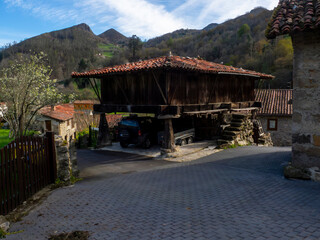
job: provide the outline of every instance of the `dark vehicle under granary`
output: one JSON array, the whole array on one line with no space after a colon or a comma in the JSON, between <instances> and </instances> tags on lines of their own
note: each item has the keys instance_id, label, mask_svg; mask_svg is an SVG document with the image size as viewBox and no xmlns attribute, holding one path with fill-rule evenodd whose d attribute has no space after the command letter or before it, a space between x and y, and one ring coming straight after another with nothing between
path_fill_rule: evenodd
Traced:
<instances>
[{"instance_id":1,"label":"dark vehicle under granary","mask_svg":"<svg viewBox=\"0 0 320 240\"><path fill-rule=\"evenodd\" d=\"M256 103L254 94L255 80L264 79L270 79L274 77L269 75L206 61L199 58L194 58L175 56L166 56L147 60L131 63L80 73L72 72L72 78L92 78L101 79L101 104L94 105L94 111L102 113L127 112L136 113L146 113L153 114L156 118L165 120L164 128L165 148L169 149L173 149L174 143L172 119L180 126L191 119L196 130L196 137L207 138L218 133L220 124L224 114L234 111L250 111L259 107L259 103Z\"/></svg>"}]
</instances>

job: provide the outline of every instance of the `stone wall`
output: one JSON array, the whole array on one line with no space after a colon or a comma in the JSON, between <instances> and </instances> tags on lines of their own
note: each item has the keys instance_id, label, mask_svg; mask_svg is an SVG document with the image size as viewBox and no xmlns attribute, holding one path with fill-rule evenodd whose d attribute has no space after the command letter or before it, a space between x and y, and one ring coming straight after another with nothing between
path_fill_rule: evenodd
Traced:
<instances>
[{"instance_id":1,"label":"stone wall","mask_svg":"<svg viewBox=\"0 0 320 240\"><path fill-rule=\"evenodd\" d=\"M75 121L73 127L72 126L72 121L71 119L67 121L60 122L59 129L59 133L63 138L64 140L68 140L68 141L75 138L74 133L75 135L76 129L77 127Z\"/></svg>"},{"instance_id":2,"label":"stone wall","mask_svg":"<svg viewBox=\"0 0 320 240\"><path fill-rule=\"evenodd\" d=\"M70 180L71 176L78 177L79 175L79 171L77 165L77 161L76 150L75 141L73 140L69 143L61 138L60 136L56 136L55 139L56 148L57 160L57 177L62 181L68 182Z\"/></svg>"},{"instance_id":3,"label":"stone wall","mask_svg":"<svg viewBox=\"0 0 320 240\"><path fill-rule=\"evenodd\" d=\"M230 121L228 125L223 131L221 136L217 143L220 148L229 147L227 146L235 145L239 146L250 145L254 143L253 134L254 125L252 121L252 115L250 114L244 114L238 113L236 114L232 114L231 120Z\"/></svg>"},{"instance_id":4,"label":"stone wall","mask_svg":"<svg viewBox=\"0 0 320 240\"><path fill-rule=\"evenodd\" d=\"M297 33L293 34L294 58L293 85L293 114L292 137L292 166L306 168L315 167L320 167L320 49L320 30L316 31Z\"/></svg>"},{"instance_id":5,"label":"stone wall","mask_svg":"<svg viewBox=\"0 0 320 240\"><path fill-rule=\"evenodd\" d=\"M269 117L259 116L258 119L261 123L263 128L264 133L270 133L272 141L274 146L291 146L292 144L292 117ZM268 119L277 119L278 121L277 130L273 131L274 130L268 130L267 123L268 125Z\"/></svg>"}]
</instances>

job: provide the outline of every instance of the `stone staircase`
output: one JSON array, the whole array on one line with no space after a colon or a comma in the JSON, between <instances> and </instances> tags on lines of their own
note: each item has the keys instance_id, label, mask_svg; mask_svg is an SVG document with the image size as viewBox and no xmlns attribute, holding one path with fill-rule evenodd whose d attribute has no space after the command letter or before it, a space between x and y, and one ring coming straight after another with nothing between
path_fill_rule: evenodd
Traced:
<instances>
[{"instance_id":1,"label":"stone staircase","mask_svg":"<svg viewBox=\"0 0 320 240\"><path fill-rule=\"evenodd\" d=\"M260 121L256 119L255 119L251 122L253 122L253 126L254 136L253 134L254 142L257 143L258 145L269 146L273 146L273 143L271 138L270 133L264 133L262 126Z\"/></svg>"},{"instance_id":2,"label":"stone staircase","mask_svg":"<svg viewBox=\"0 0 320 240\"><path fill-rule=\"evenodd\" d=\"M250 121L251 114L232 114L230 125L224 128L221 138L220 139L219 138L217 143L220 148L229 147L227 146L236 145L246 145L251 144L254 142L252 137L253 133L253 124L251 120Z\"/></svg>"}]
</instances>

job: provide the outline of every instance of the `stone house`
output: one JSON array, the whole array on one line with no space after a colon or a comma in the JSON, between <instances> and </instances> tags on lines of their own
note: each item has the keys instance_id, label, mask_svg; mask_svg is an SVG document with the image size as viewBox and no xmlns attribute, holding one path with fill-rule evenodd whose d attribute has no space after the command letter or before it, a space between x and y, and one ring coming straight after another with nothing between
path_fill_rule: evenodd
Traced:
<instances>
[{"instance_id":1,"label":"stone house","mask_svg":"<svg viewBox=\"0 0 320 240\"><path fill-rule=\"evenodd\" d=\"M275 10L272 18L266 31L266 36L271 39L284 34L289 34L292 38L294 50L293 75L293 112L292 135L292 167L304 169L315 167L320 167L320 72L320 1L310 0L299 1L297 0L280 0L279 4Z\"/></svg>"},{"instance_id":2,"label":"stone house","mask_svg":"<svg viewBox=\"0 0 320 240\"><path fill-rule=\"evenodd\" d=\"M257 113L257 119L259 119L262 125L264 132L270 133L272 141L274 146L292 146L292 89L255 89L255 98L257 102L261 102L261 107Z\"/></svg>"},{"instance_id":3,"label":"stone house","mask_svg":"<svg viewBox=\"0 0 320 240\"><path fill-rule=\"evenodd\" d=\"M40 130L43 132L49 131L53 131L57 135L61 136L63 140L69 141L76 138L76 134L77 126L74 120L74 104L60 104L62 105L50 106L45 107L40 110L40 117L37 119L40 124Z\"/></svg>"},{"instance_id":4,"label":"stone house","mask_svg":"<svg viewBox=\"0 0 320 240\"><path fill-rule=\"evenodd\" d=\"M77 125L77 132L82 131L86 129L91 125L92 126L99 126L99 123L100 117L98 114L94 114L93 111L93 106L94 104L98 104L99 102L95 100L76 100L74 103L74 118Z\"/></svg>"}]
</instances>

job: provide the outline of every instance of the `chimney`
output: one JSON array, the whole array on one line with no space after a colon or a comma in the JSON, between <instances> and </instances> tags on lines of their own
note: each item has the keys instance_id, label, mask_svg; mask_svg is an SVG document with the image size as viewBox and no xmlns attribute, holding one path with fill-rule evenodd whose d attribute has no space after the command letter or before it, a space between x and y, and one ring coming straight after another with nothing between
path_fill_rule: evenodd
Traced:
<instances>
[{"instance_id":1,"label":"chimney","mask_svg":"<svg viewBox=\"0 0 320 240\"><path fill-rule=\"evenodd\" d=\"M51 111L55 111L55 105L51 105Z\"/></svg>"}]
</instances>

